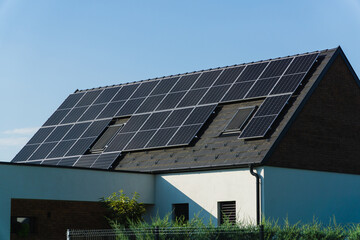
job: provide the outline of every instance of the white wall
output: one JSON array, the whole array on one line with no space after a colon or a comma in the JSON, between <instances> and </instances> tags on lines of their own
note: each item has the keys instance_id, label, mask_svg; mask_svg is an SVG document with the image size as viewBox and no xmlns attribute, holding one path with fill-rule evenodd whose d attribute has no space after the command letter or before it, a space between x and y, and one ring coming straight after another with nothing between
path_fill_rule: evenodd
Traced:
<instances>
[{"instance_id":1,"label":"white wall","mask_svg":"<svg viewBox=\"0 0 360 240\"><path fill-rule=\"evenodd\" d=\"M98 171L94 170L73 169L38 166L29 166L10 164L0 164L0 239L5 240L10 238L10 220L11 198L36 199L59 200L86 201L99 201L100 198L108 196L113 192L123 189L126 194L131 194L136 191L141 195L139 201L149 204L154 204L154 176L149 174L143 174L119 172Z\"/></svg>"},{"instance_id":2,"label":"white wall","mask_svg":"<svg viewBox=\"0 0 360 240\"><path fill-rule=\"evenodd\" d=\"M291 223L295 223L299 220L303 222L311 222L314 216L324 224L328 224L331 217L335 216L337 223L341 223L360 222L360 193L359 189L360 183L360 176L356 175L293 169L269 167L264 167L264 177L263 190L264 188L263 211L266 217L270 217L274 219L279 219L280 224L283 219L287 217Z\"/></svg>"},{"instance_id":3,"label":"white wall","mask_svg":"<svg viewBox=\"0 0 360 240\"><path fill-rule=\"evenodd\" d=\"M251 175L248 168L243 169L208 171L203 171L188 173L161 174L156 176L156 181L155 205L154 210L158 212L161 217L172 211L172 204L181 203L189 203L189 217L192 217L199 212L204 221L211 219L215 225L218 221L218 201L236 201L237 218L240 220L256 222L256 178Z\"/></svg>"}]
</instances>

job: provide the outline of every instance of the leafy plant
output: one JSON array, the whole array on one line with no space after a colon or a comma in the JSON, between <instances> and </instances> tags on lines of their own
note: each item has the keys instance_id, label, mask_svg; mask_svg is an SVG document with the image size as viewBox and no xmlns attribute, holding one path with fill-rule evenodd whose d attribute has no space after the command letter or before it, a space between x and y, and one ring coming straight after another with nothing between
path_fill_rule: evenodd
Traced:
<instances>
[{"instance_id":1,"label":"leafy plant","mask_svg":"<svg viewBox=\"0 0 360 240\"><path fill-rule=\"evenodd\" d=\"M121 189L119 192L115 192L105 198L100 199L105 205L108 208L109 212L107 217L111 226L115 226L120 225L127 227L132 223L136 222L137 224L143 220L142 216L145 212L145 208L143 203L138 203L139 194L135 192L131 198L127 196Z\"/></svg>"}]
</instances>

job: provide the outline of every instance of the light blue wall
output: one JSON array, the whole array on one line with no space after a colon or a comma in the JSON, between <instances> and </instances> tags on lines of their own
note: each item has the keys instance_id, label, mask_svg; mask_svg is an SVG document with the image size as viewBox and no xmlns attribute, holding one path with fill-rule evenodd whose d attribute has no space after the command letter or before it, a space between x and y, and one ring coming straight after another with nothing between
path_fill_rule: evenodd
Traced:
<instances>
[{"instance_id":1,"label":"light blue wall","mask_svg":"<svg viewBox=\"0 0 360 240\"><path fill-rule=\"evenodd\" d=\"M5 240L10 239L10 228L11 198L36 199L61 200L84 201L99 201L100 197L105 197L116 191L123 189L126 194L131 194L136 191L140 194L140 201L149 204L154 204L154 176L149 174L144 174L117 172L76 169L36 166L29 166L10 164L0 164L0 239Z\"/></svg>"},{"instance_id":2,"label":"light blue wall","mask_svg":"<svg viewBox=\"0 0 360 240\"><path fill-rule=\"evenodd\" d=\"M345 174L295 169L268 167L264 167L263 194L263 212L266 217L270 217L274 219L279 219L279 224L287 217L292 224L300 221L304 223L312 221L314 216L324 224L328 224L331 218L335 216L337 223L360 223L360 190L359 192L360 179L360 175Z\"/></svg>"}]
</instances>

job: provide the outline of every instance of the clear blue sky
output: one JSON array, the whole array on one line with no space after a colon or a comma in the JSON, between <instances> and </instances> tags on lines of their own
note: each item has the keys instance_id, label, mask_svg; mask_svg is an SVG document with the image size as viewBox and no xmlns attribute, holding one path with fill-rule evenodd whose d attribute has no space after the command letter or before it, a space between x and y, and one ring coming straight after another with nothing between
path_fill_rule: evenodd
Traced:
<instances>
[{"instance_id":1,"label":"clear blue sky","mask_svg":"<svg viewBox=\"0 0 360 240\"><path fill-rule=\"evenodd\" d=\"M272 58L341 46L345 52L356 72L360 75L360 0L340 0L262 1L198 0L164 1L108 0L63 0L59 1L47 0L0 0L0 79L1 83L0 106L1 111L0 138L0 160L9 161L55 110L68 95L78 89L84 89L198 70Z\"/></svg>"}]
</instances>

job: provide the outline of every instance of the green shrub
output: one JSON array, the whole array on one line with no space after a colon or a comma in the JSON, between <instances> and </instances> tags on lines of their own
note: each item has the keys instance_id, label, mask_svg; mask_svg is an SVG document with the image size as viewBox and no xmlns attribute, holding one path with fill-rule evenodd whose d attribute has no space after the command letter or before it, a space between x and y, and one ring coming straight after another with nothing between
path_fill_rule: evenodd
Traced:
<instances>
[{"instance_id":1,"label":"green shrub","mask_svg":"<svg viewBox=\"0 0 360 240\"><path fill-rule=\"evenodd\" d=\"M101 200L109 210L107 218L108 218L110 225L114 228L118 227L118 225L128 227L130 224L135 222L138 223L142 221L142 216L145 212L145 208L143 203L138 203L139 194L135 192L131 199L123 193L123 189L118 192L115 192L106 198L102 198Z\"/></svg>"}]
</instances>

